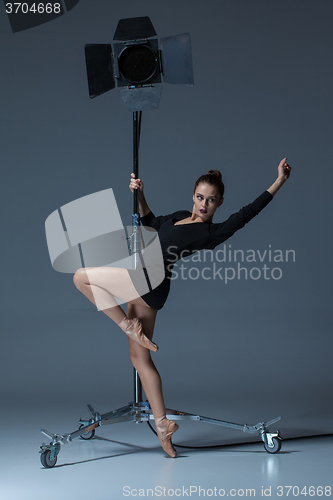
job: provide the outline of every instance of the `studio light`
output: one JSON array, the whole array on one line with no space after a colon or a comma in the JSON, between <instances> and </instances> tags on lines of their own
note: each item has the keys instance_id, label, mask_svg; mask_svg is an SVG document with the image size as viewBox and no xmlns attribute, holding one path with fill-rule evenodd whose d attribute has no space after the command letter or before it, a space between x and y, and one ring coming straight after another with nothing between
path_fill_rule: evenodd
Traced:
<instances>
[{"instance_id":1,"label":"studio light","mask_svg":"<svg viewBox=\"0 0 333 500\"><path fill-rule=\"evenodd\" d=\"M159 106L163 83L186 86L194 86L190 35L186 33L159 39L153 37L157 36L149 17L141 17L120 20L113 38L114 44L86 44L85 52L87 72L90 98L94 98L117 87L126 106L132 112L154 109Z\"/></svg>"}]
</instances>

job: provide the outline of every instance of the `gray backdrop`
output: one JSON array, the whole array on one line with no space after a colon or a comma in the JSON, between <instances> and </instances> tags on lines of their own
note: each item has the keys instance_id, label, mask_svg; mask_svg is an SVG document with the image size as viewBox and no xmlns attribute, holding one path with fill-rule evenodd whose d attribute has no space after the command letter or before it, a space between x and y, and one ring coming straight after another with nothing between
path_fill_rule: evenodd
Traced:
<instances>
[{"instance_id":1,"label":"gray backdrop","mask_svg":"<svg viewBox=\"0 0 333 500\"><path fill-rule=\"evenodd\" d=\"M131 224L132 196L128 188L132 164L132 117L115 90L91 101L88 96L84 55L85 43L111 43L118 19L149 15L159 37L188 32L192 38L195 84L194 89L164 85L159 109L143 113L140 172L149 206L156 215L192 208L192 192L195 179L212 167L222 171L226 187L225 202L213 219L218 223L257 197L275 181L279 161L286 155L293 169L291 177L269 206L253 221L226 243L226 249L295 251L295 261L244 263L248 270L265 265L281 269L282 279L236 279L226 282L220 279L175 279L166 305L158 314L154 339L161 349L153 356L163 378L167 406L204 413L206 403L216 418L240 416L245 420L269 419L283 413L285 436L309 435L332 432L331 248L332 244L331 222L332 64L332 3L328 1L207 0L129 1L123 2L81 0L77 6L65 15L39 27L13 34L3 9L1 13L1 171L2 201L1 399L7 407L49 408L48 419L53 406L65 410L72 401L80 411L86 402L99 403L101 411L125 404L132 398L132 370L123 333L76 290L71 275L53 272L46 245L44 223L49 214L63 205L88 194L113 187L124 225ZM200 270L214 263L186 263ZM235 267L237 263L215 263L219 267ZM38 428L48 423L37 421Z\"/></svg>"}]
</instances>

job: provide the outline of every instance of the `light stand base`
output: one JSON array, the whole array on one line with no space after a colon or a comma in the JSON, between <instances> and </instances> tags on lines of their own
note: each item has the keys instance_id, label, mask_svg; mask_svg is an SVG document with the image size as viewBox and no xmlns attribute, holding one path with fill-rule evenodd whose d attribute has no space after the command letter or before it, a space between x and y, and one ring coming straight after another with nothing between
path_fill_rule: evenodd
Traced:
<instances>
[{"instance_id":1,"label":"light stand base","mask_svg":"<svg viewBox=\"0 0 333 500\"><path fill-rule=\"evenodd\" d=\"M91 414L90 420L79 419L79 429L69 434L54 434L42 429L41 432L52 440L49 445L43 444L40 449L41 457L41 461L44 467L48 468L53 467L56 463L62 444L70 443L74 438L79 437L85 440L93 439L96 428L106 425L132 421L136 423L148 422L155 419L148 402L141 402L137 403L131 402L125 406L101 415L89 404L87 406ZM264 443L265 450L270 453L276 453L280 451L281 447L281 438L279 431L273 432L268 432L268 427L283 418L280 416L268 422L260 422L254 426L245 424L238 424L175 410L167 409L166 414L167 418L174 420L181 420L200 421L240 430L243 432L252 434L259 432L261 438Z\"/></svg>"}]
</instances>

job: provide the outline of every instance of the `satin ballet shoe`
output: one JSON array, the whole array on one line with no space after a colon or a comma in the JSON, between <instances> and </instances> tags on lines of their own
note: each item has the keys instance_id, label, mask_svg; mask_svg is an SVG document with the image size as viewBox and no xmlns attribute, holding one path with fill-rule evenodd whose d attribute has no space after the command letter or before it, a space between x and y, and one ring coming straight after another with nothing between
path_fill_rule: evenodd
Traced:
<instances>
[{"instance_id":1,"label":"satin ballet shoe","mask_svg":"<svg viewBox=\"0 0 333 500\"><path fill-rule=\"evenodd\" d=\"M158 438L163 449L171 458L175 458L177 456L177 452L173 446L171 439L172 434L177 431L179 427L177 423L173 421L166 419L168 425L160 428L156 425L156 429Z\"/></svg>"},{"instance_id":2,"label":"satin ballet shoe","mask_svg":"<svg viewBox=\"0 0 333 500\"><path fill-rule=\"evenodd\" d=\"M155 352L158 350L158 346L153 342L143 333L141 319L137 318L130 319L126 317L122 321L118 326L125 332L128 337L136 342L143 347Z\"/></svg>"}]
</instances>

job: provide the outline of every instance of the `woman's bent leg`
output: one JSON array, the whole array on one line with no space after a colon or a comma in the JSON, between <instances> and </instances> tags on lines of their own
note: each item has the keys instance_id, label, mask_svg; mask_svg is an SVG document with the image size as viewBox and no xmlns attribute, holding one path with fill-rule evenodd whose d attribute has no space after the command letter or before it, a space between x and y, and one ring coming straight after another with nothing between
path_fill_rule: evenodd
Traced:
<instances>
[{"instance_id":1,"label":"woman's bent leg","mask_svg":"<svg viewBox=\"0 0 333 500\"><path fill-rule=\"evenodd\" d=\"M132 302L136 304L148 306L140 296L136 290L126 269L118 268L101 267L93 268L81 268L75 273L73 280L75 285L85 296L111 319L131 338L139 345L151 350L155 351L159 348L146 337L142 330L141 322L137 318L130 320L117 302L115 296L124 302Z\"/></svg>"}]
</instances>

